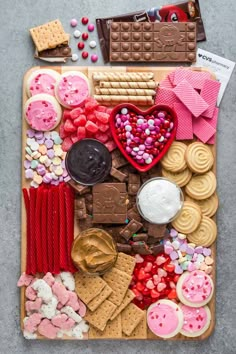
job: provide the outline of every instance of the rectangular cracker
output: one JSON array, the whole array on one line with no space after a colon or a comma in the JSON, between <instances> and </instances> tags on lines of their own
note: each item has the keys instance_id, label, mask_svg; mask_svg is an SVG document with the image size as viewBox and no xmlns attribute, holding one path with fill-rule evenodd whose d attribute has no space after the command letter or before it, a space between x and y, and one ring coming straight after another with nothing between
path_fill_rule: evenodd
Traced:
<instances>
[{"instance_id":1,"label":"rectangular cracker","mask_svg":"<svg viewBox=\"0 0 236 354\"><path fill-rule=\"evenodd\" d=\"M75 275L75 290L79 298L86 304L87 304L97 296L98 296L106 285L106 283L101 277L97 276L89 276L85 274L77 272Z\"/></svg>"},{"instance_id":2,"label":"rectangular cracker","mask_svg":"<svg viewBox=\"0 0 236 354\"><path fill-rule=\"evenodd\" d=\"M120 252L118 254L117 260L115 264L115 268L116 268L126 273L127 274L132 275L135 265L135 258L124 253Z\"/></svg>"},{"instance_id":3,"label":"rectangular cracker","mask_svg":"<svg viewBox=\"0 0 236 354\"><path fill-rule=\"evenodd\" d=\"M102 303L104 301L110 296L113 291L112 290L107 284L100 293L100 294L90 301L87 305L88 307L91 311L95 311Z\"/></svg>"},{"instance_id":4,"label":"rectangular cracker","mask_svg":"<svg viewBox=\"0 0 236 354\"><path fill-rule=\"evenodd\" d=\"M105 328L107 323L110 318L111 315L114 311L116 307L113 303L107 300L105 300L98 308L97 310L93 312L89 310L87 311L85 316L84 319L86 321L97 329L101 331L103 331Z\"/></svg>"},{"instance_id":5,"label":"rectangular cracker","mask_svg":"<svg viewBox=\"0 0 236 354\"><path fill-rule=\"evenodd\" d=\"M89 339L98 339L102 338L107 339L117 339L122 337L122 330L121 319L121 315L120 315L115 318L115 319L111 321L111 320L108 321L104 331L101 331L92 326L90 326L89 333L88 332Z\"/></svg>"},{"instance_id":6,"label":"rectangular cracker","mask_svg":"<svg viewBox=\"0 0 236 354\"><path fill-rule=\"evenodd\" d=\"M30 29L30 33L37 49L39 52L48 49L54 48L57 46L66 42L68 42L69 37L68 36L65 32L61 23L58 19L55 20L47 23Z\"/></svg>"},{"instance_id":7,"label":"rectangular cracker","mask_svg":"<svg viewBox=\"0 0 236 354\"><path fill-rule=\"evenodd\" d=\"M127 290L127 292L122 302L118 308L117 306L117 308L114 312L111 317L111 320L115 319L115 317L117 317L121 312L122 311L127 307L130 302L134 299L135 295L131 290Z\"/></svg>"},{"instance_id":8,"label":"rectangular cracker","mask_svg":"<svg viewBox=\"0 0 236 354\"><path fill-rule=\"evenodd\" d=\"M146 311L144 311L144 315L140 322L129 336L125 336L127 335L123 334L124 339L125 338L134 339L147 339L147 326L146 315Z\"/></svg>"},{"instance_id":9,"label":"rectangular cracker","mask_svg":"<svg viewBox=\"0 0 236 354\"><path fill-rule=\"evenodd\" d=\"M124 298L132 278L131 276L125 273L114 267L110 270L110 271L106 272L103 278L112 289L113 293L109 296L108 300L115 304L115 305L119 306Z\"/></svg>"},{"instance_id":10,"label":"rectangular cracker","mask_svg":"<svg viewBox=\"0 0 236 354\"><path fill-rule=\"evenodd\" d=\"M121 314L122 326L122 332L128 336L132 335L131 334L137 326L142 320L144 316L145 313L133 303L130 303L123 311Z\"/></svg>"}]
</instances>

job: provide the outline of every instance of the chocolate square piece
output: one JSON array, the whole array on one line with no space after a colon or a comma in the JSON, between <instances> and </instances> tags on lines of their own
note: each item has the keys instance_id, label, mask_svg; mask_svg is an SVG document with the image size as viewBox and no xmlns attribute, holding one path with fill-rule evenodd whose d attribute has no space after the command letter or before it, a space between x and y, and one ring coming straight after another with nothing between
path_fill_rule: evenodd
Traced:
<instances>
[{"instance_id":1,"label":"chocolate square piece","mask_svg":"<svg viewBox=\"0 0 236 354\"><path fill-rule=\"evenodd\" d=\"M110 27L110 61L113 62L191 62L196 62L196 23L191 22L187 23L160 23L140 22L135 24L135 29L131 22L121 23L113 22ZM116 50L120 47L120 51Z\"/></svg>"},{"instance_id":2,"label":"chocolate square piece","mask_svg":"<svg viewBox=\"0 0 236 354\"><path fill-rule=\"evenodd\" d=\"M129 240L132 236L134 234L143 226L142 223L139 222L133 219L126 225L126 227L125 228L121 230L120 235L127 240Z\"/></svg>"},{"instance_id":3,"label":"chocolate square piece","mask_svg":"<svg viewBox=\"0 0 236 354\"><path fill-rule=\"evenodd\" d=\"M81 197L80 197L76 199L75 200L75 205L76 215L77 219L85 219L87 215L86 211L85 198Z\"/></svg>"},{"instance_id":4,"label":"chocolate square piece","mask_svg":"<svg viewBox=\"0 0 236 354\"><path fill-rule=\"evenodd\" d=\"M91 189L87 186L77 183L71 179L68 183L71 187L73 187L76 191L77 192L81 195L82 195L89 192L90 190Z\"/></svg>"},{"instance_id":5,"label":"chocolate square piece","mask_svg":"<svg viewBox=\"0 0 236 354\"><path fill-rule=\"evenodd\" d=\"M117 149L112 152L112 166L116 169L117 169L128 164L128 162L122 155L118 149Z\"/></svg>"},{"instance_id":6,"label":"chocolate square piece","mask_svg":"<svg viewBox=\"0 0 236 354\"><path fill-rule=\"evenodd\" d=\"M124 182L126 180L127 176L126 174L113 167L112 166L110 173L110 175L117 179L121 182Z\"/></svg>"},{"instance_id":7,"label":"chocolate square piece","mask_svg":"<svg viewBox=\"0 0 236 354\"><path fill-rule=\"evenodd\" d=\"M140 187L140 182L141 184L140 177L138 174L134 174L130 173L129 175L128 184L128 194L131 195L136 195Z\"/></svg>"},{"instance_id":8,"label":"chocolate square piece","mask_svg":"<svg viewBox=\"0 0 236 354\"><path fill-rule=\"evenodd\" d=\"M141 221L141 216L140 216L136 207L136 205L133 206L135 207L130 208L127 213L127 216L129 220L136 219L134 220Z\"/></svg>"},{"instance_id":9,"label":"chocolate square piece","mask_svg":"<svg viewBox=\"0 0 236 354\"><path fill-rule=\"evenodd\" d=\"M133 241L142 241L147 242L148 238L148 235L145 233L139 233L141 234L137 234L133 235Z\"/></svg>"},{"instance_id":10,"label":"chocolate square piece","mask_svg":"<svg viewBox=\"0 0 236 354\"><path fill-rule=\"evenodd\" d=\"M127 216L127 210L126 197L127 199L126 184L124 183L101 183L93 186L93 223L108 223L121 224L125 223Z\"/></svg>"},{"instance_id":11,"label":"chocolate square piece","mask_svg":"<svg viewBox=\"0 0 236 354\"><path fill-rule=\"evenodd\" d=\"M137 241L132 244L132 246L133 252L137 254L143 255L147 255L152 253L151 250L150 250L148 245L143 241Z\"/></svg>"},{"instance_id":12,"label":"chocolate square piece","mask_svg":"<svg viewBox=\"0 0 236 354\"><path fill-rule=\"evenodd\" d=\"M166 225L161 225L153 224L149 223L148 226L148 235L153 237L156 238L161 238L165 237L166 229Z\"/></svg>"}]
</instances>

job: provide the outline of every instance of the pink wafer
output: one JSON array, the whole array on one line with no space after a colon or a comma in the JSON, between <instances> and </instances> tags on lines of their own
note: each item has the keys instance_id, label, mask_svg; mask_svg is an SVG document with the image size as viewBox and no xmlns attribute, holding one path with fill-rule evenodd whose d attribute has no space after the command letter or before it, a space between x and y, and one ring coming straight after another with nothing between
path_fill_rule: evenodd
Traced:
<instances>
[{"instance_id":1,"label":"pink wafer","mask_svg":"<svg viewBox=\"0 0 236 354\"><path fill-rule=\"evenodd\" d=\"M178 125L176 135L176 140L188 140L193 139L193 130L192 115L188 109L181 103L174 103L173 107L177 115L178 121Z\"/></svg>"},{"instance_id":2,"label":"pink wafer","mask_svg":"<svg viewBox=\"0 0 236 354\"><path fill-rule=\"evenodd\" d=\"M173 86L174 82L174 79L176 70L174 70L167 75L169 76L167 76Z\"/></svg>"},{"instance_id":3,"label":"pink wafer","mask_svg":"<svg viewBox=\"0 0 236 354\"><path fill-rule=\"evenodd\" d=\"M157 91L157 92L155 100L155 104L166 104L172 107L174 103L178 103L180 102L179 100L174 93L172 89L171 89L160 87Z\"/></svg>"},{"instance_id":4,"label":"pink wafer","mask_svg":"<svg viewBox=\"0 0 236 354\"><path fill-rule=\"evenodd\" d=\"M179 68L175 72L173 83L176 86L184 79L189 82L189 83L193 88L202 90L203 87L206 79L210 79L211 78L211 74L208 72L202 72Z\"/></svg>"},{"instance_id":5,"label":"pink wafer","mask_svg":"<svg viewBox=\"0 0 236 354\"><path fill-rule=\"evenodd\" d=\"M205 143L215 134L216 130L216 129L209 124L203 117L199 117L198 119L193 119L193 132L199 140Z\"/></svg>"},{"instance_id":6,"label":"pink wafer","mask_svg":"<svg viewBox=\"0 0 236 354\"><path fill-rule=\"evenodd\" d=\"M221 84L218 81L206 79L204 83L200 94L203 99L207 102L209 106L207 110L203 113L203 116L207 118L212 118L214 113L214 111L216 104Z\"/></svg>"},{"instance_id":7,"label":"pink wafer","mask_svg":"<svg viewBox=\"0 0 236 354\"><path fill-rule=\"evenodd\" d=\"M199 117L209 106L189 83L188 81L184 80L182 80L173 90L173 91L179 99L189 110L194 116L195 117Z\"/></svg>"},{"instance_id":8,"label":"pink wafer","mask_svg":"<svg viewBox=\"0 0 236 354\"><path fill-rule=\"evenodd\" d=\"M160 82L160 87L162 88L166 88L171 89L175 86L173 84L172 86L171 80L170 82L169 76L167 76Z\"/></svg>"},{"instance_id":9,"label":"pink wafer","mask_svg":"<svg viewBox=\"0 0 236 354\"><path fill-rule=\"evenodd\" d=\"M218 118L219 109L216 107L215 106L214 115L213 113L213 118L211 119L205 119L205 121L211 125L215 130L217 130L217 126ZM207 142L207 144L215 144L215 142L216 134L214 134Z\"/></svg>"}]
</instances>

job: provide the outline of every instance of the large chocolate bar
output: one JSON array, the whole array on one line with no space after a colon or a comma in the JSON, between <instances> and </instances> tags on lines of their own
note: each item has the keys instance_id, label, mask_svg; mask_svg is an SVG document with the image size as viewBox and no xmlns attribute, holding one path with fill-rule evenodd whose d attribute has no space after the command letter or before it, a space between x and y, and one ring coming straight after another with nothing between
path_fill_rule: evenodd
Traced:
<instances>
[{"instance_id":1,"label":"large chocolate bar","mask_svg":"<svg viewBox=\"0 0 236 354\"><path fill-rule=\"evenodd\" d=\"M56 48L44 50L44 51L39 52L36 50L35 54L35 58L50 62L66 62L67 59L72 57L72 53L71 49L68 44L64 44L66 45L61 45L56 47Z\"/></svg>"},{"instance_id":2,"label":"large chocolate bar","mask_svg":"<svg viewBox=\"0 0 236 354\"><path fill-rule=\"evenodd\" d=\"M147 22L137 23L130 23L128 22L118 23L112 22L110 29L110 61L113 62L184 62L186 63L196 61L196 23L152 23Z\"/></svg>"},{"instance_id":3,"label":"large chocolate bar","mask_svg":"<svg viewBox=\"0 0 236 354\"><path fill-rule=\"evenodd\" d=\"M146 12L144 11L146 10L139 10L141 11L137 11L130 13L129 13L122 15L110 17L106 18L96 19L96 23L98 35L100 43L101 50L103 55L103 58L105 63L109 61L110 36L110 25L112 21L119 22L135 22L148 21L148 17Z\"/></svg>"}]
</instances>

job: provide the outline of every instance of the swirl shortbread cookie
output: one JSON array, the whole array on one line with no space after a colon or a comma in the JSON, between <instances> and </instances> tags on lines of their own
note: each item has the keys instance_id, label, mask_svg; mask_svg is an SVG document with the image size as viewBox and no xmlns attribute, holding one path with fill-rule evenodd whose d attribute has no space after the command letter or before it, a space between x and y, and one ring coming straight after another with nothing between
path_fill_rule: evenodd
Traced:
<instances>
[{"instance_id":1,"label":"swirl shortbread cookie","mask_svg":"<svg viewBox=\"0 0 236 354\"><path fill-rule=\"evenodd\" d=\"M198 227L201 221L201 210L199 206L193 202L185 201L182 209L180 213L174 221L172 221L172 226L178 231L184 234L188 234L194 232Z\"/></svg>"},{"instance_id":2,"label":"swirl shortbread cookie","mask_svg":"<svg viewBox=\"0 0 236 354\"><path fill-rule=\"evenodd\" d=\"M210 149L207 145L200 142L194 142L187 147L185 155L185 158L188 166L191 171L197 173L201 174L206 172L208 171L212 168L214 161L214 157Z\"/></svg>"},{"instance_id":3,"label":"swirl shortbread cookie","mask_svg":"<svg viewBox=\"0 0 236 354\"><path fill-rule=\"evenodd\" d=\"M188 234L187 237L188 241L197 245L198 246L208 247L212 245L216 239L217 233L217 228L216 224L213 220L206 216L202 216L202 219L197 229L193 232Z\"/></svg>"},{"instance_id":4,"label":"swirl shortbread cookie","mask_svg":"<svg viewBox=\"0 0 236 354\"><path fill-rule=\"evenodd\" d=\"M206 199L208 198L215 192L217 183L216 178L213 172L211 171L210 171L202 175L199 175L193 176L188 184L185 188L186 193L191 197L194 199L199 200Z\"/></svg>"},{"instance_id":5,"label":"swirl shortbread cookie","mask_svg":"<svg viewBox=\"0 0 236 354\"><path fill-rule=\"evenodd\" d=\"M161 160L161 164L167 171L176 172L180 172L187 168L187 165L185 159L185 154L187 147L188 146L183 143L174 141L171 146L165 155Z\"/></svg>"},{"instance_id":6,"label":"swirl shortbread cookie","mask_svg":"<svg viewBox=\"0 0 236 354\"><path fill-rule=\"evenodd\" d=\"M182 187L186 185L190 180L192 176L192 172L187 168L184 170L180 172L172 172L168 171L163 168L162 169L162 175L170 180L174 182L180 187Z\"/></svg>"},{"instance_id":7,"label":"swirl shortbread cookie","mask_svg":"<svg viewBox=\"0 0 236 354\"><path fill-rule=\"evenodd\" d=\"M218 208L219 203L217 194L215 192L212 196L206 199L200 200L196 200L192 198L186 194L185 199L187 201L191 201L195 203L200 206L201 210L202 210L202 214L206 216L211 217L215 214Z\"/></svg>"}]
</instances>

